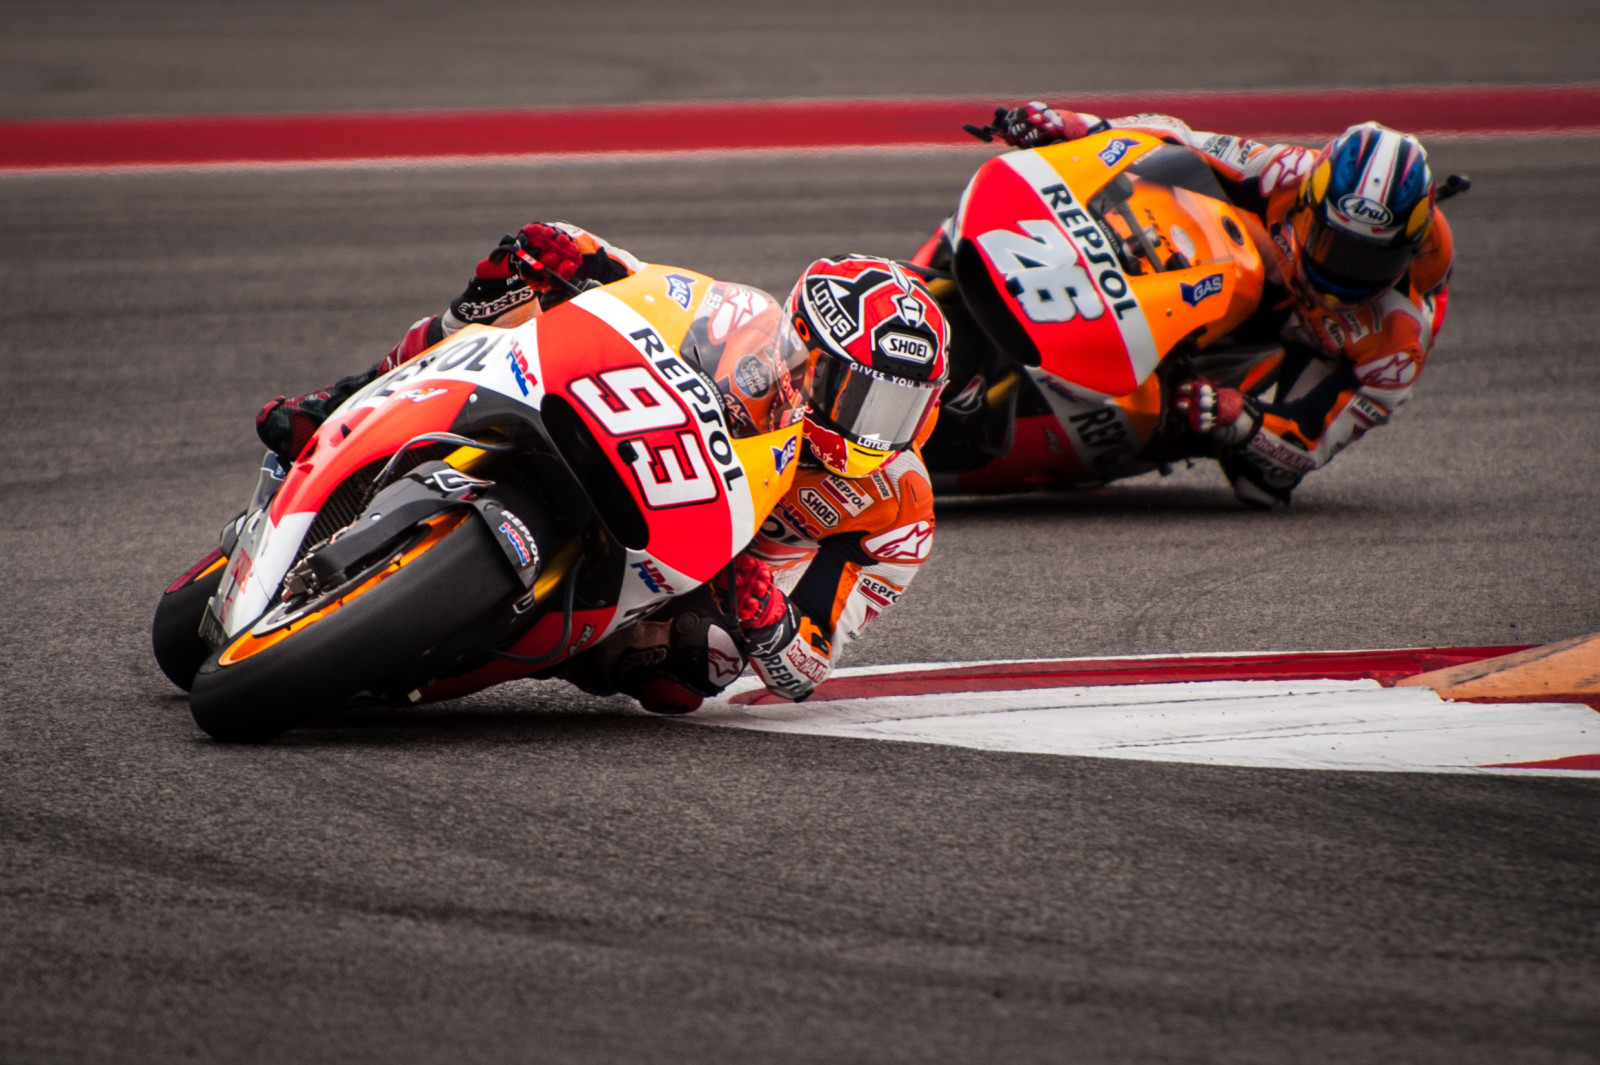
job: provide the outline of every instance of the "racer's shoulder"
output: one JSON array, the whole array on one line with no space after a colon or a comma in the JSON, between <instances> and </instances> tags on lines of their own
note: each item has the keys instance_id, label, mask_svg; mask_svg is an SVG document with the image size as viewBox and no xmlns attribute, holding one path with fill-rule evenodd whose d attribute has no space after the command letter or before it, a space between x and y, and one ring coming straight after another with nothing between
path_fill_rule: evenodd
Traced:
<instances>
[{"instance_id":1,"label":"racer's shoulder","mask_svg":"<svg viewBox=\"0 0 1600 1065\"><path fill-rule=\"evenodd\" d=\"M1420 294L1436 292L1448 282L1453 266L1453 256L1454 248L1452 231L1442 211L1436 205L1433 209L1429 231L1409 269L1410 284L1413 291Z\"/></svg>"}]
</instances>

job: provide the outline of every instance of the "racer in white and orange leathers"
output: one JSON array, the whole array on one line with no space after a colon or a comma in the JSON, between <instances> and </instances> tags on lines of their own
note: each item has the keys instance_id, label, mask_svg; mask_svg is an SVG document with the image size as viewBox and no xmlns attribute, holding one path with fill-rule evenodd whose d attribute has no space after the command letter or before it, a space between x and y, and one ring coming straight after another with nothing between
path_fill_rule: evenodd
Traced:
<instances>
[{"instance_id":1,"label":"racer in white and orange leathers","mask_svg":"<svg viewBox=\"0 0 1600 1065\"><path fill-rule=\"evenodd\" d=\"M738 302L742 325L716 338L692 335L684 344L716 383L729 418L761 420L781 389L804 389L808 405L794 484L726 576L669 602L663 610L615 634L567 663L566 677L591 693L629 693L654 712L686 713L730 683L748 661L771 692L792 700L804 699L828 676L844 647L900 598L931 550L934 527L931 484L917 450L932 430L944 377L947 332L942 314L922 284L884 260L848 257L811 264L785 307L757 289L719 284L722 298ZM373 369L306 397L273 400L258 417L258 431L268 446L293 458L329 410L370 380L410 360L469 323L515 326L568 298L571 282L607 282L628 276L642 265L632 255L568 223L533 223L507 238L479 264L466 291L443 313L421 319ZM779 335L781 351L754 350Z\"/></svg>"},{"instance_id":2,"label":"racer in white and orange leathers","mask_svg":"<svg viewBox=\"0 0 1600 1065\"><path fill-rule=\"evenodd\" d=\"M1370 123L1351 128L1320 151L1292 145L1266 145L1237 136L1198 132L1172 116L1147 114L1107 120L1033 103L997 114L996 131L1015 147L1035 147L1110 128L1139 130L1194 149L1210 163L1230 200L1260 223L1249 227L1266 263L1268 284L1261 310L1239 331L1240 338L1282 340L1285 349L1270 395L1250 396L1199 379L1179 388L1175 407L1196 433L1210 437L1240 499L1261 507L1284 501L1305 474L1319 468L1408 400L1445 318L1454 248L1448 223L1438 208L1425 154L1415 139Z\"/></svg>"}]
</instances>

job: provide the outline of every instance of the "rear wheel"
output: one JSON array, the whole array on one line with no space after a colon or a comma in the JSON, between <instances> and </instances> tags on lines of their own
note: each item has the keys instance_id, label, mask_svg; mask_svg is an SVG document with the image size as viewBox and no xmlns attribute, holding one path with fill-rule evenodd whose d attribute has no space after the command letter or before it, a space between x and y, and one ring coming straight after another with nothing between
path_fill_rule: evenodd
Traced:
<instances>
[{"instance_id":1,"label":"rear wheel","mask_svg":"<svg viewBox=\"0 0 1600 1065\"><path fill-rule=\"evenodd\" d=\"M210 654L210 648L200 636L199 629L207 605L220 583L227 561L220 551L214 551L166 590L157 606L151 629L152 647L159 667L174 684L185 691L189 690L197 672Z\"/></svg>"},{"instance_id":2,"label":"rear wheel","mask_svg":"<svg viewBox=\"0 0 1600 1065\"><path fill-rule=\"evenodd\" d=\"M236 636L201 666L191 688L190 706L196 723L214 738L231 742L259 742L272 738L318 712L335 708L360 691L383 689L417 657L522 589L504 556L481 521L471 511L457 510L436 516L419 527L417 536L329 596L292 612L275 611L251 629Z\"/></svg>"}]
</instances>

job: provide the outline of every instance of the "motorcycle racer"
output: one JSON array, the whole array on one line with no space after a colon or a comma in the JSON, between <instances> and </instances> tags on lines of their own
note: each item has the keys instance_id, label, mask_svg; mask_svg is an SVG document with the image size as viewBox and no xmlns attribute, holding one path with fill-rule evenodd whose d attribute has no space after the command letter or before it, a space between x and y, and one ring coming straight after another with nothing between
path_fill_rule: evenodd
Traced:
<instances>
[{"instance_id":1,"label":"motorcycle racer","mask_svg":"<svg viewBox=\"0 0 1600 1065\"><path fill-rule=\"evenodd\" d=\"M1177 384L1172 410L1191 437L1194 452L1217 456L1240 501L1263 508L1287 501L1301 479L1393 414L1410 396L1445 317L1454 247L1424 150L1416 138L1370 122L1350 127L1318 151L1292 145L1268 145L1231 135L1196 132L1174 116L1144 114L1110 120L1033 103L997 111L994 125L973 132L996 133L1012 147L1034 148L1112 129L1138 130L1193 149L1210 164L1231 202L1243 210L1266 267L1268 285L1259 310L1235 335L1238 340L1276 339L1283 348L1272 394L1241 392L1201 377ZM1468 187L1454 178L1446 194Z\"/></svg>"},{"instance_id":2,"label":"motorcycle racer","mask_svg":"<svg viewBox=\"0 0 1600 1065\"><path fill-rule=\"evenodd\" d=\"M947 326L931 294L896 264L877 258L846 256L812 262L783 306L760 290L721 282L713 287L681 347L716 383L728 419L762 421L780 393L799 388L806 402L800 449L782 460L799 464L792 486L729 571L564 663L565 677L592 694L628 693L653 712L684 713L721 690L749 663L770 691L787 699L803 700L829 675L843 648L902 595L931 550L934 525L931 484L917 450L932 430L946 370ZM444 312L421 319L372 369L305 396L268 402L257 418L258 435L287 461L299 453L328 412L370 381L415 357L469 323L512 328L559 304L586 286L618 280L640 269L640 260L574 225L536 222L505 238L478 264L465 290Z\"/></svg>"}]
</instances>

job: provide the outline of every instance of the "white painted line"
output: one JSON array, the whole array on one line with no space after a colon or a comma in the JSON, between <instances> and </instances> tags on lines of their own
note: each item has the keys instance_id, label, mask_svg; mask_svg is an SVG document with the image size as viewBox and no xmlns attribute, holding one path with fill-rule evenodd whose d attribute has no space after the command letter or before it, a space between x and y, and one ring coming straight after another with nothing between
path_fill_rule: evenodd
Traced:
<instances>
[{"instance_id":1,"label":"white painted line","mask_svg":"<svg viewBox=\"0 0 1600 1065\"><path fill-rule=\"evenodd\" d=\"M1253 680L1049 688L845 699L813 704L771 704L747 707L719 698L684 720L699 724L778 732L952 745L1002 752L1118 758L1216 765L1332 770L1559 775L1600 778L1594 770L1496 768L1495 763L1548 761L1600 753L1600 713L1578 703L1485 704L1449 702L1427 688L1385 688L1370 680L1257 681ZM877 667L851 673L858 676L890 671ZM746 679L728 694L754 686Z\"/></svg>"}]
</instances>

